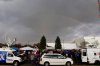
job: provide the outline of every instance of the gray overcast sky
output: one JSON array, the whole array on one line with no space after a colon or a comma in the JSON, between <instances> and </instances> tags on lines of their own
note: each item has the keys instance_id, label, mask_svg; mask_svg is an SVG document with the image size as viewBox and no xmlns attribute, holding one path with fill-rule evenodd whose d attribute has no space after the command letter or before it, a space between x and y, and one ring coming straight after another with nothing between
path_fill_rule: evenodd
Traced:
<instances>
[{"instance_id":1,"label":"gray overcast sky","mask_svg":"<svg viewBox=\"0 0 100 66\"><path fill-rule=\"evenodd\" d=\"M18 41L18 42L27 43L28 41L31 42L39 42L42 35L45 35L47 39L47 42L54 42L56 38L56 36L60 36L61 40L64 40L64 42L68 42L71 41L76 38L84 36L93 35L97 36L100 35L100 19L97 17L99 13L98 10L97 0L0 0L0 42L5 42L4 38L6 37L4 36L9 36L16 37Z\"/></svg>"}]
</instances>

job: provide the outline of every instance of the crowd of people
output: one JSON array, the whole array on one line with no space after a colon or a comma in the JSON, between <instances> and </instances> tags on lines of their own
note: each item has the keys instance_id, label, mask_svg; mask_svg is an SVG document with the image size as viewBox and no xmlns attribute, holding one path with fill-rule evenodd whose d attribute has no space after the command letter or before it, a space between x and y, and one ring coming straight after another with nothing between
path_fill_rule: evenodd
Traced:
<instances>
[{"instance_id":1,"label":"crowd of people","mask_svg":"<svg viewBox=\"0 0 100 66\"><path fill-rule=\"evenodd\" d=\"M39 66L39 62L41 55L40 51L39 50L35 51L31 51L27 50L29 51L22 51L19 55L24 61L25 62L31 62L29 63L36 65L34 66Z\"/></svg>"},{"instance_id":2,"label":"crowd of people","mask_svg":"<svg viewBox=\"0 0 100 66\"><path fill-rule=\"evenodd\" d=\"M75 63L81 63L82 62L81 57L81 51L79 50L66 50L65 49L64 54L68 55L66 56L72 58Z\"/></svg>"},{"instance_id":3,"label":"crowd of people","mask_svg":"<svg viewBox=\"0 0 100 66\"><path fill-rule=\"evenodd\" d=\"M41 53L38 49L37 51L22 51L24 52L19 55L19 56L23 58L24 60L24 62L31 62L29 63L36 65L34 66L39 66L39 62L41 57L43 53L59 53L65 56L65 57L69 57L72 58L75 63L81 63L81 54L80 50L45 50L42 52Z\"/></svg>"}]
</instances>

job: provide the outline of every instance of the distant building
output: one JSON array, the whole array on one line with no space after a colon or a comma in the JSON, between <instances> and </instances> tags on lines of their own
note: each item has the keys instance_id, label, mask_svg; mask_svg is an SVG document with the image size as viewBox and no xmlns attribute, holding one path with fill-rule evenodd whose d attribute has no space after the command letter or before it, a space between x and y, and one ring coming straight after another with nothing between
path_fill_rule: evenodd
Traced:
<instances>
[{"instance_id":1,"label":"distant building","mask_svg":"<svg viewBox=\"0 0 100 66\"><path fill-rule=\"evenodd\" d=\"M61 46L62 44L62 49L69 49L67 50L75 49L79 49L79 47L75 44L77 43L62 43ZM47 45L46 49L55 49L55 43L47 43Z\"/></svg>"}]
</instances>

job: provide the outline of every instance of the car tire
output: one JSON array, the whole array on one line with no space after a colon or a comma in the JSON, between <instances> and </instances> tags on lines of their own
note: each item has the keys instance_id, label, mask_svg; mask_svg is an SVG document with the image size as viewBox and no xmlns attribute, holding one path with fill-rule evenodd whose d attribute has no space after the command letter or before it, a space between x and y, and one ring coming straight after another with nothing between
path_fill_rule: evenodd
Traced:
<instances>
[{"instance_id":1,"label":"car tire","mask_svg":"<svg viewBox=\"0 0 100 66\"><path fill-rule=\"evenodd\" d=\"M44 65L45 66L50 66L49 62L45 62Z\"/></svg>"},{"instance_id":2,"label":"car tire","mask_svg":"<svg viewBox=\"0 0 100 66\"><path fill-rule=\"evenodd\" d=\"M13 64L13 66L19 66L19 62L18 61L14 61Z\"/></svg>"},{"instance_id":3,"label":"car tire","mask_svg":"<svg viewBox=\"0 0 100 66\"><path fill-rule=\"evenodd\" d=\"M66 62L66 66L71 66L71 62Z\"/></svg>"},{"instance_id":4,"label":"car tire","mask_svg":"<svg viewBox=\"0 0 100 66\"><path fill-rule=\"evenodd\" d=\"M97 64L100 64L100 61L96 60L95 63L95 64L99 65Z\"/></svg>"}]
</instances>

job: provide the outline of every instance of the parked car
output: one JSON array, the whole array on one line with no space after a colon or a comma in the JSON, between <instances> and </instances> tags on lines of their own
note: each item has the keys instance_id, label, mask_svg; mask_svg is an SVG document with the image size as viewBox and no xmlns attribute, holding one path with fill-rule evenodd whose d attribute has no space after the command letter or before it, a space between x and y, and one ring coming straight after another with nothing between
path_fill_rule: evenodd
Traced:
<instances>
[{"instance_id":1,"label":"parked car","mask_svg":"<svg viewBox=\"0 0 100 66\"><path fill-rule=\"evenodd\" d=\"M16 56L13 54L13 50L10 48L0 48L0 63L3 64L9 63L15 65L13 66L18 66L20 62L21 64L22 60L21 58Z\"/></svg>"},{"instance_id":2,"label":"parked car","mask_svg":"<svg viewBox=\"0 0 100 66\"><path fill-rule=\"evenodd\" d=\"M73 64L73 60L71 58L67 58L64 56L60 54L43 54L40 60L40 65L48 66L53 65L62 65L71 66Z\"/></svg>"}]
</instances>

